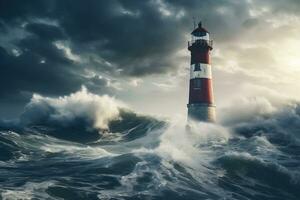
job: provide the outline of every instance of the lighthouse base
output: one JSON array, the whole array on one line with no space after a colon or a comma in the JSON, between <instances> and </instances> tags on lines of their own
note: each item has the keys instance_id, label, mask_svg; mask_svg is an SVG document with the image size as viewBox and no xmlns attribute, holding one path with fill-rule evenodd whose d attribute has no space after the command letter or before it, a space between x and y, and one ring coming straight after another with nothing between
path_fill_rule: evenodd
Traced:
<instances>
[{"instance_id":1,"label":"lighthouse base","mask_svg":"<svg viewBox=\"0 0 300 200\"><path fill-rule=\"evenodd\" d=\"M199 121L214 122L216 121L215 106L210 104L189 104L187 105L188 109L188 121L190 120Z\"/></svg>"}]
</instances>

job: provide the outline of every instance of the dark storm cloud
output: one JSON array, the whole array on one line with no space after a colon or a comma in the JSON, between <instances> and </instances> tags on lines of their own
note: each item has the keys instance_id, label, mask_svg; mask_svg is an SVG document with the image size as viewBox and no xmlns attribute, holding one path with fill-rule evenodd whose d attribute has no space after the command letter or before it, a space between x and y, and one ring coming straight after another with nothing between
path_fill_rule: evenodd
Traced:
<instances>
[{"instance_id":1,"label":"dark storm cloud","mask_svg":"<svg viewBox=\"0 0 300 200\"><path fill-rule=\"evenodd\" d=\"M9 101L13 97L22 99L19 94L36 92L49 95L56 95L65 94L76 90L83 84L90 88L100 91L107 91L109 79L99 78L97 75L104 73L111 75L114 79L126 77L139 77L154 74L173 72L179 68L176 52L186 47L186 35L192 30L192 16L203 20L205 25L212 32L217 42L226 42L238 35L243 27L255 26L256 22L249 14L250 1L230 1L220 0L214 1L206 0L202 1L194 0L187 1L183 0L124 0L90 0L86 1L72 0L32 0L28 1L10 0L1 0L0 5L0 63L0 97ZM58 48L55 42L61 42L68 45L69 51L81 57L80 62L72 60L62 48ZM283 4L270 2L258 4L267 5L275 11ZM285 5L284 13L297 8L297 2L291 0L291 4L296 5L292 8ZM88 78L86 72L97 74Z\"/></svg>"},{"instance_id":2,"label":"dark storm cloud","mask_svg":"<svg viewBox=\"0 0 300 200\"><path fill-rule=\"evenodd\" d=\"M21 46L26 46L26 48L21 48L22 53L18 56L10 55L5 49L1 48L0 60L1 68L0 67L1 78L0 90L1 90L0 96L3 100L8 94L17 94L23 91L31 92L32 91L50 94L63 94L67 91L71 92L73 88L77 86L80 78L71 74L74 73L67 68L71 65L70 61L66 60L63 56L52 47L42 43L40 40L32 39L30 40L22 41ZM36 51L40 51L37 55Z\"/></svg>"},{"instance_id":3,"label":"dark storm cloud","mask_svg":"<svg viewBox=\"0 0 300 200\"><path fill-rule=\"evenodd\" d=\"M76 63L67 57L62 49L57 48L54 41L61 40L66 38L62 30L58 27L50 25L35 23L29 23L24 28L30 34L22 39L13 41L13 45L17 48L14 49L4 48L0 46L0 68L1 80L0 87L1 109L0 114L5 116L9 115L7 107L14 108L18 105L27 103L31 97L32 92L50 95L63 95L74 91L80 88L82 84L90 80L89 79L81 75L82 71L81 67ZM105 86L105 83L97 83L98 87ZM15 112L13 108L8 110Z\"/></svg>"},{"instance_id":4,"label":"dark storm cloud","mask_svg":"<svg viewBox=\"0 0 300 200\"><path fill-rule=\"evenodd\" d=\"M0 54L0 70L2 84L0 84L0 97L5 99L8 94L18 94L23 91L45 93L54 95L55 94L63 94L68 91L71 92L74 87L80 88L79 87L81 80L80 76L74 76L73 74L78 67L69 59L65 57L63 51L59 49L54 45L53 41L56 40L65 38L61 30L54 26L44 24L30 23L23 27L31 34L23 39L12 42L16 47L16 49L5 49L0 46L1 53Z\"/></svg>"},{"instance_id":5,"label":"dark storm cloud","mask_svg":"<svg viewBox=\"0 0 300 200\"><path fill-rule=\"evenodd\" d=\"M237 21L247 17L247 4L242 1L240 3L228 1L158 1L160 0L146 1L133 0L127 1L100 1L96 0L82 1L65 1L2 1L5 12L1 12L0 16L5 23L22 23L39 19L45 19L57 22L61 30L52 26L35 23L27 26L26 30L37 35L45 40L63 39L62 29L71 42L73 51L79 54L92 54L100 57L111 64L111 73L121 69L123 75L132 76L140 76L171 71L177 68L174 58L174 53L185 46L186 43L184 35L192 29L192 15L204 20L209 24L213 24L215 28L211 30L217 33L222 32L222 38L230 35L239 23L234 23ZM218 9L225 10L226 18L223 13L218 12ZM103 66L99 65L100 71Z\"/></svg>"},{"instance_id":6,"label":"dark storm cloud","mask_svg":"<svg viewBox=\"0 0 300 200\"><path fill-rule=\"evenodd\" d=\"M41 0L35 1L18 1L10 0L0 2L1 6L0 19L1 41L6 41L1 45L0 62L0 90L1 104L6 106L11 103L27 101L31 93L36 92L49 95L61 95L77 90L82 84L99 91L105 91L110 80L97 77L87 78L84 74L90 64L96 65L89 70L109 72L113 74L121 73L130 76L138 76L148 74L165 72L171 67L169 58L177 44L174 40L180 40L175 21L170 19L163 19L153 3L138 1L128 1L124 2L114 1L45 1ZM70 45L72 51L77 54L89 57L93 56L97 60L103 60L103 62L89 62L94 59L88 59L87 63L77 63L70 59L63 50L54 45L56 41L67 41ZM12 32L16 29L21 30L16 34Z\"/></svg>"},{"instance_id":7,"label":"dark storm cloud","mask_svg":"<svg viewBox=\"0 0 300 200\"><path fill-rule=\"evenodd\" d=\"M6 82L8 86L1 85L1 96L5 96L7 92L14 93L18 91L27 91L57 94L66 93L84 83L78 71L78 64L72 62L54 45L54 41L69 41L72 49L75 53L85 55L91 54L110 64L110 68L100 64L94 67L99 71L109 69L112 74L117 71L121 71L124 75L141 75L164 72L171 68L169 58L176 45L175 39L179 40L177 27L173 20L163 20L154 5L149 2L133 1L120 2L116 1L44 1L1 1L0 23L7 30L2 32L1 37L10 37L10 29L15 28L22 29L28 34L12 41L10 45L14 46L20 55L12 55L13 48L2 45L1 56L2 83ZM61 87L56 87L58 82Z\"/></svg>"},{"instance_id":8,"label":"dark storm cloud","mask_svg":"<svg viewBox=\"0 0 300 200\"><path fill-rule=\"evenodd\" d=\"M183 37L178 34L180 31L180 21L178 22L173 18L164 18L159 12L156 5L148 1L90 1L84 4L80 1L71 2L65 1L57 12L61 15L60 23L75 44L73 49L78 52L83 52L96 54L112 64L115 70L120 68L125 75L141 76L149 74L167 72L172 66L170 57L174 51L179 50L178 42L183 42ZM65 12L64 8L68 8L68 12Z\"/></svg>"},{"instance_id":9,"label":"dark storm cloud","mask_svg":"<svg viewBox=\"0 0 300 200\"><path fill-rule=\"evenodd\" d=\"M66 39L65 35L64 35L62 30L58 27L56 26L39 23L32 23L27 25L26 26L26 30L45 40L51 41L60 40Z\"/></svg>"}]
</instances>

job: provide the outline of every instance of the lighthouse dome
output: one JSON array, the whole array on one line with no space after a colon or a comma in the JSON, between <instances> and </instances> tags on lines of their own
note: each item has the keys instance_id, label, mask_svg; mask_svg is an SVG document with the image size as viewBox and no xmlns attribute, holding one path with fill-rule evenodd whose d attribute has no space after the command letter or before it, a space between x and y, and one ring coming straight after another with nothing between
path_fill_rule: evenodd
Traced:
<instances>
[{"instance_id":1,"label":"lighthouse dome","mask_svg":"<svg viewBox=\"0 0 300 200\"><path fill-rule=\"evenodd\" d=\"M203 36L207 34L208 33L209 33L203 26L202 28L202 23L200 22L199 21L198 26L196 29L195 28L191 34L197 36L203 35Z\"/></svg>"},{"instance_id":2,"label":"lighthouse dome","mask_svg":"<svg viewBox=\"0 0 300 200\"><path fill-rule=\"evenodd\" d=\"M194 40L200 39L209 40L209 33L203 26L202 28L202 23L200 22L199 21L198 26L197 28L193 30L191 34Z\"/></svg>"}]
</instances>

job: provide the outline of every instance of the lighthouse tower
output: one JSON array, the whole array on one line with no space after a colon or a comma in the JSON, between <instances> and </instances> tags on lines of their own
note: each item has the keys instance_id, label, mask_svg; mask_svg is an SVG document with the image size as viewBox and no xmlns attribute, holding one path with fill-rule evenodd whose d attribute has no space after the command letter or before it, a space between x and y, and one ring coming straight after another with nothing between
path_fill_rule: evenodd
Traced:
<instances>
[{"instance_id":1,"label":"lighthouse tower","mask_svg":"<svg viewBox=\"0 0 300 200\"><path fill-rule=\"evenodd\" d=\"M188 42L188 49L191 53L190 78L189 92L188 113L188 120L215 122L215 108L213 96L212 76L211 65L210 52L213 48L212 45L212 41L209 37L209 32L204 28L202 26L201 21L195 30L191 34L191 41Z\"/></svg>"}]
</instances>

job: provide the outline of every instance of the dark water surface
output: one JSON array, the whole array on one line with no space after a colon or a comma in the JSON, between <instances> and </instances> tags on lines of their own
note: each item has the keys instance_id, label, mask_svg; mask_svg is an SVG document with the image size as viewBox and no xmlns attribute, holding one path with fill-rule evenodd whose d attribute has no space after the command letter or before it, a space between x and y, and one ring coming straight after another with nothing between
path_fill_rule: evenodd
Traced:
<instances>
[{"instance_id":1,"label":"dark water surface","mask_svg":"<svg viewBox=\"0 0 300 200\"><path fill-rule=\"evenodd\" d=\"M210 199L229 199L244 200L248 199L263 200L269 199L278 200L300 200L300 170L299 113L295 113L291 116L281 115L254 121L224 126L203 123L193 126L192 131L187 133L184 122L163 122L156 119L123 113L122 119L110 123L110 131L99 132L89 131L77 121L75 125L66 127L62 125L48 126L44 124L19 128L2 128L0 132L0 191L2 199L155 199L185 199L189 200Z\"/></svg>"}]
</instances>

